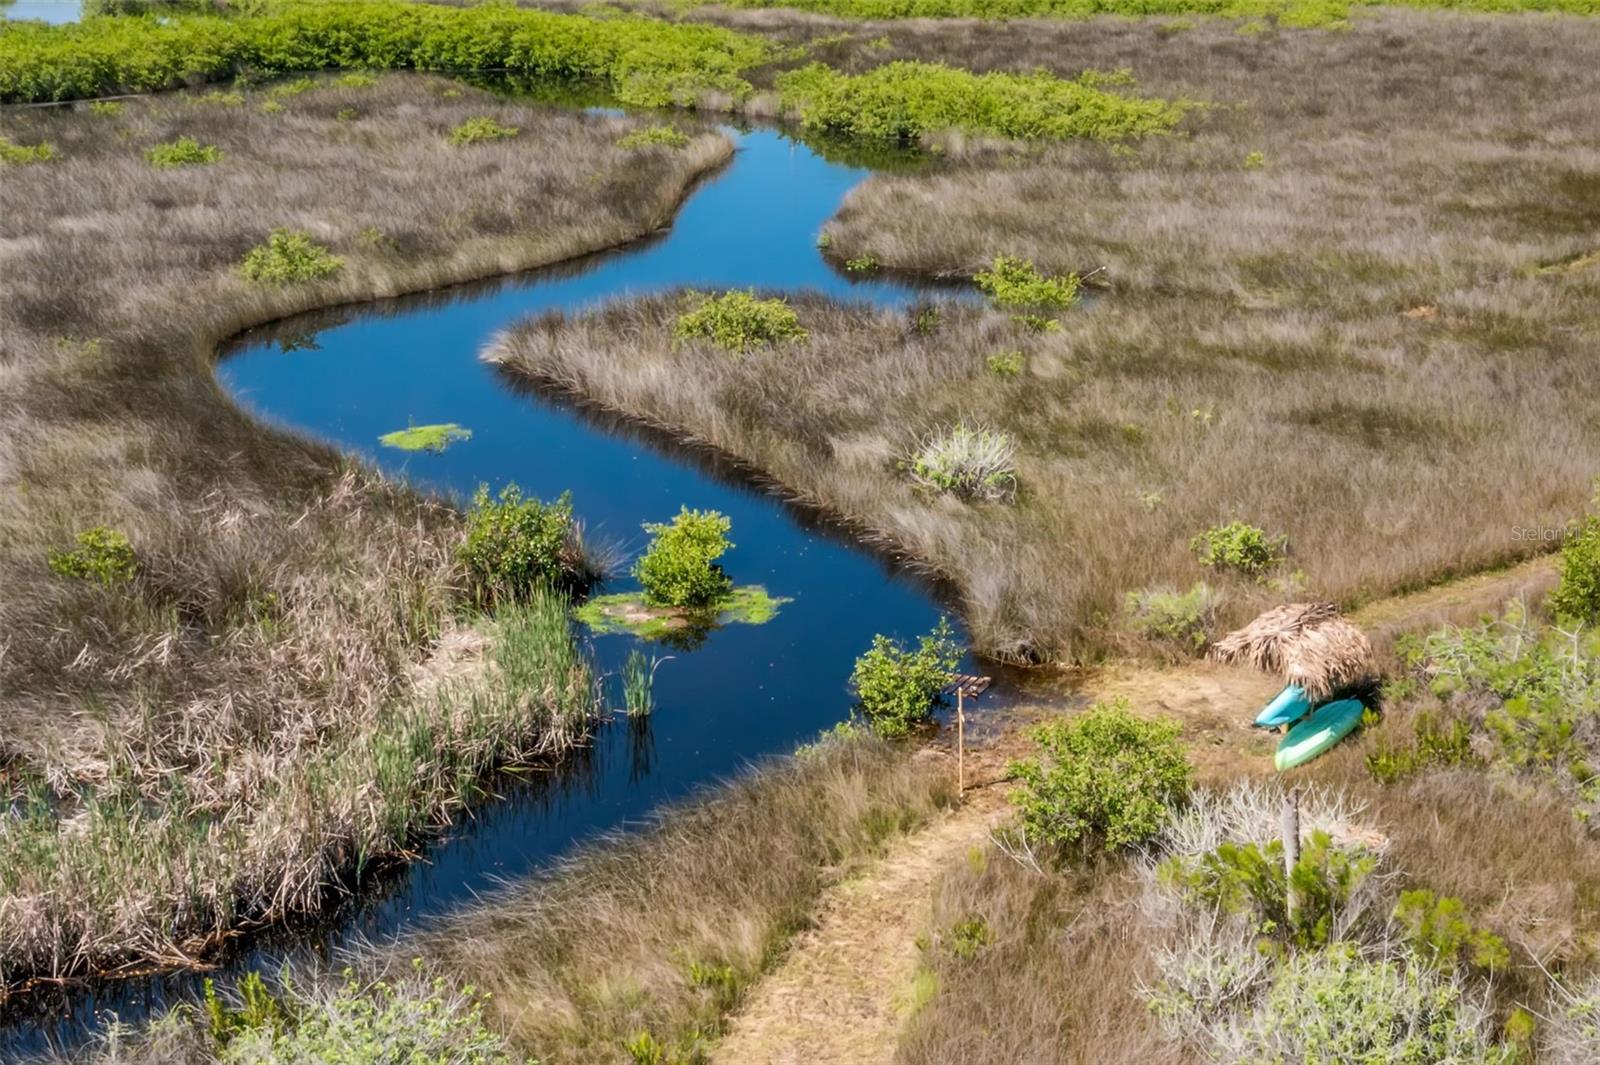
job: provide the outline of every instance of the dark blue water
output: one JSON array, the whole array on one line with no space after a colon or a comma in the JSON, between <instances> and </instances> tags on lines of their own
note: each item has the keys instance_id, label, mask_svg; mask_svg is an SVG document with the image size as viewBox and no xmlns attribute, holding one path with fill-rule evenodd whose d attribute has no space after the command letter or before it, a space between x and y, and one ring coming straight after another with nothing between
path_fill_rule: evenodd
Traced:
<instances>
[{"instance_id":1,"label":"dark blue water","mask_svg":"<svg viewBox=\"0 0 1600 1065\"><path fill-rule=\"evenodd\" d=\"M337 444L424 488L464 498L484 481L497 488L510 481L545 499L569 490L590 539L611 539L635 554L645 545L641 522L669 519L682 505L720 510L731 518L735 549L722 560L735 581L791 598L768 624L726 626L692 649L645 645L650 654L673 655L656 673L656 710L645 723L617 722L601 728L593 748L556 772L504 788L504 800L486 804L412 864L326 922L261 941L228 965L231 971L300 950L328 951L360 937L385 938L551 861L586 839L641 819L663 803L729 775L761 756L787 751L849 715L848 677L854 660L878 631L910 638L934 626L941 612L929 588L818 519L796 512L723 463L550 398L520 393L478 357L494 334L527 314L556 308L575 312L596 303L678 286L820 292L888 307L926 301L930 292L888 280L853 282L830 268L815 248L819 229L866 170L833 161L772 129L738 133L735 161L696 188L667 235L617 251L518 277L292 320L246 334L226 350L216 372L232 395L266 421ZM114 1012L128 1020L193 991L195 978L179 975L111 985L67 1004L72 1015L0 1040L0 1058L49 1037L70 1043ZM436 456L381 448L378 436L406 425L457 422L473 435ZM601 670L614 671L638 641L626 634L595 637L592 648Z\"/></svg>"}]
</instances>

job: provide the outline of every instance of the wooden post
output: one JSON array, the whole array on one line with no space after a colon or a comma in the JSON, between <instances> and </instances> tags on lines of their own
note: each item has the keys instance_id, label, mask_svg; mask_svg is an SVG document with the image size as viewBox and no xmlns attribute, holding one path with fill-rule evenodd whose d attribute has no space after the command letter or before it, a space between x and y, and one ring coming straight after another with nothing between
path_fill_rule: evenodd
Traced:
<instances>
[{"instance_id":1,"label":"wooden post","mask_svg":"<svg viewBox=\"0 0 1600 1065\"><path fill-rule=\"evenodd\" d=\"M1290 788L1284 797L1280 815L1280 831L1282 839L1286 879L1286 912L1292 926L1298 907L1292 877L1300 855L1299 795L1297 786Z\"/></svg>"},{"instance_id":2,"label":"wooden post","mask_svg":"<svg viewBox=\"0 0 1600 1065\"><path fill-rule=\"evenodd\" d=\"M964 792L964 684L958 684L957 689L958 710L957 715L958 737L958 799Z\"/></svg>"}]
</instances>

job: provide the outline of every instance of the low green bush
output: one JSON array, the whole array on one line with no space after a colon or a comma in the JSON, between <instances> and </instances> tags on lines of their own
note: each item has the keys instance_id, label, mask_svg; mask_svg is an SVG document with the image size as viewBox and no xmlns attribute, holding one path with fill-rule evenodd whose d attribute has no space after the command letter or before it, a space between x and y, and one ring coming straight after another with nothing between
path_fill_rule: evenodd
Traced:
<instances>
[{"instance_id":1,"label":"low green bush","mask_svg":"<svg viewBox=\"0 0 1600 1065\"><path fill-rule=\"evenodd\" d=\"M24 165L50 161L58 157L58 152L51 143L45 142L34 145L24 145L18 144L0 135L0 165Z\"/></svg>"},{"instance_id":2,"label":"low green bush","mask_svg":"<svg viewBox=\"0 0 1600 1065\"><path fill-rule=\"evenodd\" d=\"M1161 877L1192 900L1229 914L1249 915L1258 935L1287 947L1310 949L1324 946L1336 937L1339 921L1349 915L1353 897L1376 868L1376 857L1365 849L1336 847L1327 832L1314 831L1306 841L1292 873L1286 872L1282 841L1274 839L1268 844L1226 842L1192 862L1179 856L1165 861L1160 870ZM1294 912L1290 914L1289 895L1292 888L1295 900Z\"/></svg>"},{"instance_id":3,"label":"low green bush","mask_svg":"<svg viewBox=\"0 0 1600 1065\"><path fill-rule=\"evenodd\" d=\"M1395 743L1380 732L1374 751L1367 755L1366 764L1373 778L1381 783L1389 784L1427 769L1482 765L1482 760L1472 749L1472 728L1468 721L1459 718L1446 723L1434 710L1417 710L1410 743Z\"/></svg>"},{"instance_id":4,"label":"low green bush","mask_svg":"<svg viewBox=\"0 0 1600 1065\"><path fill-rule=\"evenodd\" d=\"M933 631L920 637L914 649L881 634L874 636L870 649L857 659L852 673L851 684L857 700L857 712L878 735L889 738L905 736L929 718L960 659L960 650L953 637L948 620L942 618Z\"/></svg>"},{"instance_id":5,"label":"low green bush","mask_svg":"<svg viewBox=\"0 0 1600 1065\"><path fill-rule=\"evenodd\" d=\"M376 74L366 71L357 70L344 74L334 79L334 84L340 87L357 89L371 87L377 83L378 78Z\"/></svg>"},{"instance_id":6,"label":"low green bush","mask_svg":"<svg viewBox=\"0 0 1600 1065\"><path fill-rule=\"evenodd\" d=\"M1014 379L1021 375L1025 362L1024 355L1019 349L991 354L986 361L986 367L991 376L1002 379Z\"/></svg>"},{"instance_id":7,"label":"low green bush","mask_svg":"<svg viewBox=\"0 0 1600 1065\"><path fill-rule=\"evenodd\" d=\"M776 83L784 110L797 116L806 128L851 135L914 142L924 134L950 129L1021 139L1088 138L1114 140L1169 132L1182 116L1186 105L1113 93L1104 88L1105 76L1090 72L1073 81L1042 72L1030 74L993 73L979 74L935 63L895 61L859 74L847 74L818 63L778 75Z\"/></svg>"},{"instance_id":8,"label":"low green bush","mask_svg":"<svg viewBox=\"0 0 1600 1065\"><path fill-rule=\"evenodd\" d=\"M1214 621L1219 597L1205 582L1196 582L1186 593L1163 589L1150 589L1126 593L1125 604L1130 626L1134 632L1145 638L1193 654L1205 648Z\"/></svg>"},{"instance_id":9,"label":"low green bush","mask_svg":"<svg viewBox=\"0 0 1600 1065\"><path fill-rule=\"evenodd\" d=\"M1561 554L1561 580L1550 598L1550 607L1558 616L1589 624L1600 618L1600 517L1589 517L1577 532L1565 541Z\"/></svg>"},{"instance_id":10,"label":"low green bush","mask_svg":"<svg viewBox=\"0 0 1600 1065\"><path fill-rule=\"evenodd\" d=\"M625 135L617 141L618 147L625 149L656 147L671 149L680 149L688 146L690 139L686 134L670 125L656 125L635 130Z\"/></svg>"},{"instance_id":11,"label":"low green bush","mask_svg":"<svg viewBox=\"0 0 1600 1065\"><path fill-rule=\"evenodd\" d=\"M1483 1009L1467 1000L1460 984L1424 966L1389 960L1366 961L1350 946L1344 945L1291 958L1278 972L1263 1004L1234 1031L1229 1060L1244 1065L1349 1065L1354 1062L1393 1065L1514 1065L1515 1051L1489 1038L1490 1020Z\"/></svg>"},{"instance_id":12,"label":"low green bush","mask_svg":"<svg viewBox=\"0 0 1600 1065\"><path fill-rule=\"evenodd\" d=\"M1237 520L1227 524L1213 527L1198 534L1191 540L1190 547L1204 567L1230 570L1251 578L1260 579L1270 568L1285 560L1286 538L1269 536L1262 528Z\"/></svg>"},{"instance_id":13,"label":"low green bush","mask_svg":"<svg viewBox=\"0 0 1600 1065\"><path fill-rule=\"evenodd\" d=\"M521 130L517 127L504 125L489 117L479 116L467 120L453 129L448 138L451 144L459 146L469 145L516 137Z\"/></svg>"},{"instance_id":14,"label":"low green bush","mask_svg":"<svg viewBox=\"0 0 1600 1065\"><path fill-rule=\"evenodd\" d=\"M654 537L645 554L636 562L633 571L643 588L648 600L659 605L684 608L706 608L727 597L732 591L732 580L716 561L735 545L727 537L732 521L715 510L700 511L683 507L671 523L647 523L643 529Z\"/></svg>"},{"instance_id":15,"label":"low green bush","mask_svg":"<svg viewBox=\"0 0 1600 1065\"><path fill-rule=\"evenodd\" d=\"M1048 278L1040 272L1031 260L999 254L994 260L989 270L981 271L974 275L974 282L999 308L1048 314L1066 309L1077 301L1081 281L1076 274Z\"/></svg>"},{"instance_id":16,"label":"low green bush","mask_svg":"<svg viewBox=\"0 0 1600 1065\"><path fill-rule=\"evenodd\" d=\"M1393 913L1393 919L1402 930L1405 944L1418 959L1441 968L1451 969L1464 964L1492 972L1510 964L1510 952L1504 940L1486 928L1472 924L1467 918L1465 906L1459 898L1438 896L1427 888L1401 892Z\"/></svg>"},{"instance_id":17,"label":"low green bush","mask_svg":"<svg viewBox=\"0 0 1600 1065\"><path fill-rule=\"evenodd\" d=\"M325 279L337 274L342 267L343 260L315 242L309 233L281 228L272 230L266 243L250 250L241 264L241 273L247 279L264 285L279 286Z\"/></svg>"},{"instance_id":18,"label":"low green bush","mask_svg":"<svg viewBox=\"0 0 1600 1065\"><path fill-rule=\"evenodd\" d=\"M358 70L411 69L451 72L498 69L525 76L602 82L625 103L642 107L693 103L703 92L718 92L742 99L752 88L739 73L770 59L777 47L757 36L701 24L671 22L635 16L595 18L538 11L507 4L453 6L378 0L344 0L338 3L271 3L254 12L228 16L181 14L163 18L88 19L60 26L28 21L8 24L0 36L0 102L59 100L166 89L197 82L332 69Z\"/></svg>"},{"instance_id":19,"label":"low green bush","mask_svg":"<svg viewBox=\"0 0 1600 1065\"><path fill-rule=\"evenodd\" d=\"M495 498L490 496L487 485L481 485L473 497L466 516L466 535L456 552L458 560L465 566L474 601L486 605L502 599L520 600L544 587L561 587L582 569L577 557L571 500L569 492L550 503L524 497L517 485L507 484Z\"/></svg>"},{"instance_id":20,"label":"low green bush","mask_svg":"<svg viewBox=\"0 0 1600 1065\"><path fill-rule=\"evenodd\" d=\"M959 422L953 426L937 431L924 440L906 465L912 479L925 488L954 494L963 498L990 501L1003 501L1013 497L1017 487L1014 440L1009 434Z\"/></svg>"},{"instance_id":21,"label":"low green bush","mask_svg":"<svg viewBox=\"0 0 1600 1065\"><path fill-rule=\"evenodd\" d=\"M194 165L211 165L221 160L223 153L214 145L203 145L191 137L182 137L175 141L156 145L145 152L146 160L156 169L166 169Z\"/></svg>"},{"instance_id":22,"label":"low green bush","mask_svg":"<svg viewBox=\"0 0 1600 1065\"><path fill-rule=\"evenodd\" d=\"M76 534L74 547L70 549L51 549L46 556L50 571L59 576L85 580L108 586L125 582L134 576L137 568L136 555L128 537L120 531L104 526L97 526Z\"/></svg>"},{"instance_id":23,"label":"low green bush","mask_svg":"<svg viewBox=\"0 0 1600 1065\"><path fill-rule=\"evenodd\" d=\"M1140 845L1152 839L1164 826L1173 807L1186 799L1193 774L1179 739L1181 725L1172 721L1143 719L1132 714L1125 699L1099 704L1077 716L1040 725L1031 734L1045 757L1013 763L1011 771L1023 785L1010 796L1019 811L1023 835L1031 842L1063 850L1099 847L1108 850Z\"/></svg>"},{"instance_id":24,"label":"low green bush","mask_svg":"<svg viewBox=\"0 0 1600 1065\"><path fill-rule=\"evenodd\" d=\"M718 295L698 296L698 305L678 317L674 332L677 339L705 339L728 351L744 354L756 348L775 344L787 340L802 340L809 334L799 324L798 314L781 298L757 299L752 291L730 290Z\"/></svg>"}]
</instances>

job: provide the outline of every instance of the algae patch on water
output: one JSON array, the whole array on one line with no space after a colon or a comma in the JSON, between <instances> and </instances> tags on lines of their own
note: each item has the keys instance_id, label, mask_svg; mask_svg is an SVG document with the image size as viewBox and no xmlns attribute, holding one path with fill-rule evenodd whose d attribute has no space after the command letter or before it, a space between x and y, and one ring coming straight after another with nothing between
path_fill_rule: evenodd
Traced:
<instances>
[{"instance_id":1,"label":"algae patch on water","mask_svg":"<svg viewBox=\"0 0 1600 1065\"><path fill-rule=\"evenodd\" d=\"M705 631L731 624L764 624L776 615L781 605L790 602L789 598L772 596L760 584L737 587L726 597L706 610L693 610L652 604L639 591L619 593L592 598L575 610L576 617L597 634L630 633L644 639L670 639L679 635Z\"/></svg>"},{"instance_id":2,"label":"algae patch on water","mask_svg":"<svg viewBox=\"0 0 1600 1065\"><path fill-rule=\"evenodd\" d=\"M386 446L408 451L426 451L432 453L441 453L452 444L472 438L472 432L455 423L444 423L410 427L385 434L379 437L380 443Z\"/></svg>"}]
</instances>

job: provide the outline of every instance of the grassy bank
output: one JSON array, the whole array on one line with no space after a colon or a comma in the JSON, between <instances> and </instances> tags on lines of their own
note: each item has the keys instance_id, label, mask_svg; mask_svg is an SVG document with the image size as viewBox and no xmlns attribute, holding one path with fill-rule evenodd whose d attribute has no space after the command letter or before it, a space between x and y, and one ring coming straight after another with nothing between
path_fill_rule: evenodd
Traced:
<instances>
[{"instance_id":1,"label":"grassy bank","mask_svg":"<svg viewBox=\"0 0 1600 1065\"><path fill-rule=\"evenodd\" d=\"M1146 138L1134 152L1079 142L1026 153L966 146L960 161L935 174L874 176L854 192L822 236L834 261L972 279L1000 254L1030 258L1045 275L1090 274L1097 298L1052 314L1057 324L1037 333L1014 307L982 315L949 310L927 336L911 319L799 302L806 341L741 361L669 337L674 307L663 301L525 327L505 344L515 366L706 440L765 469L797 495L834 508L958 582L975 636L989 650L1081 659L1124 646L1143 621L1126 596L1188 595L1164 601L1178 621L1237 620L1271 597L1305 593L1355 603L1545 550L1538 528L1558 528L1587 501L1600 436L1570 394L1593 383L1597 271L1591 267L1599 126L1590 112L1559 104L1563 86L1595 80L1586 56L1600 40L1596 26L1386 13L1338 35L1273 34L1245 43L1224 27L1205 23L1175 35L1137 23L1093 22L1068 31L993 25L982 36L926 24L888 35L883 57L939 61L961 52L976 68L1045 65L1063 73L1089 61L1140 68L1143 90L1170 100L1203 96L1220 104L1185 119L1186 137ZM1014 445L1017 492L1007 505L918 490L903 465L926 436L961 421L1005 433ZM1252 576L1204 566L1190 544L1199 533L1237 520L1284 539L1285 559ZM1493 102L1466 109L1451 102L1461 92Z\"/></svg>"},{"instance_id":2,"label":"grassy bank","mask_svg":"<svg viewBox=\"0 0 1600 1065\"><path fill-rule=\"evenodd\" d=\"M457 511L385 482L322 446L263 428L224 397L209 371L216 342L246 326L314 306L385 296L535 265L624 241L663 224L690 182L729 154L724 138L699 134L682 150L619 148L636 122L535 110L423 75L398 74L126 101L110 107L7 111L0 132L12 144L52 146L48 158L5 166L6 209L0 230L8 297L0 311L0 629L0 786L17 815L0 822L0 972L8 984L35 975L76 975L136 959L177 965L210 949L233 926L319 906L325 887L402 853L412 837L473 796L481 771L497 763L554 755L581 736L590 685L553 606L464 637L466 580L453 551L464 532ZM466 641L487 673L458 687L425 685L428 659ZM470 145L451 144L451 131L482 117L517 135ZM290 235L254 259L261 281L246 278L242 263L277 228ZM323 280L275 284L279 271L309 265Z\"/></svg>"},{"instance_id":3,"label":"grassy bank","mask_svg":"<svg viewBox=\"0 0 1600 1065\"><path fill-rule=\"evenodd\" d=\"M920 826L951 801L952 785L944 766L863 735L827 738L790 760L769 764L661 814L639 832L593 844L555 870L504 890L427 932L357 964L364 976L348 998L384 1001L392 995L368 987L378 975L400 973L396 986L409 1000L434 999L450 1031L470 1030L513 1061L565 1062L701 1062L750 985L780 956L790 936L806 926L824 889L859 870L896 837ZM117 1051L105 1044L88 1060L130 1063L235 1061L240 1049L216 1038L205 1017L179 1010ZM300 1023L326 1029L327 1001L339 995L308 975L283 998L299 1005ZM330 1060L360 1044L328 1040L318 1048ZM437 985L405 978L416 957ZM279 1045L303 1045L308 1041L280 1036Z\"/></svg>"},{"instance_id":4,"label":"grassy bank","mask_svg":"<svg viewBox=\"0 0 1600 1065\"><path fill-rule=\"evenodd\" d=\"M886 20L922 18L1020 19L1025 18L1084 19L1105 15L1139 18L1189 19L1194 17L1245 20L1251 27L1260 27L1267 20L1284 27L1309 28L1342 28L1366 9L1381 6L1460 10L1484 13L1557 13L1584 16L1600 13L1596 0L734 0L727 6L756 9L781 7L850 19Z\"/></svg>"}]
</instances>

